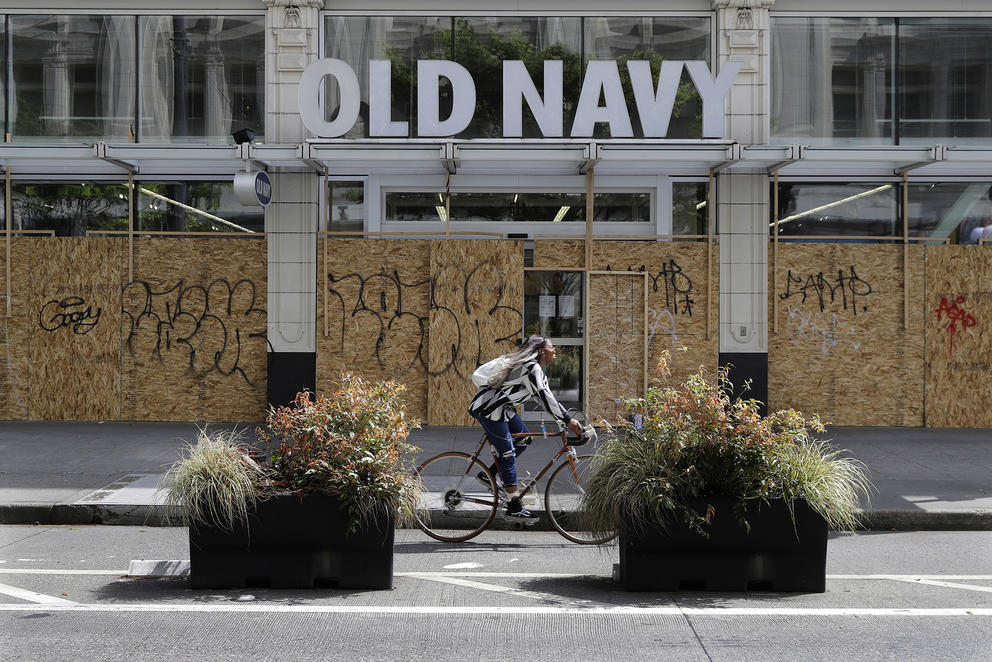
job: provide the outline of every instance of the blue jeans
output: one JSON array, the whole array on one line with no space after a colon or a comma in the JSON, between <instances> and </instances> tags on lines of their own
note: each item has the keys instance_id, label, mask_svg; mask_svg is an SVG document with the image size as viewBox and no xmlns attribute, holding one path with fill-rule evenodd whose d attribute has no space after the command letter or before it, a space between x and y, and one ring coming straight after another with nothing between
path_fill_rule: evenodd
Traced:
<instances>
[{"instance_id":1,"label":"blue jeans","mask_svg":"<svg viewBox=\"0 0 992 662\"><path fill-rule=\"evenodd\" d=\"M515 458L526 450L526 445L515 446L512 439L512 434L529 432L528 429L519 415L515 414L509 421L494 421L476 416L496 451L498 459L499 473L504 486L514 486L518 484L515 467Z\"/></svg>"}]
</instances>

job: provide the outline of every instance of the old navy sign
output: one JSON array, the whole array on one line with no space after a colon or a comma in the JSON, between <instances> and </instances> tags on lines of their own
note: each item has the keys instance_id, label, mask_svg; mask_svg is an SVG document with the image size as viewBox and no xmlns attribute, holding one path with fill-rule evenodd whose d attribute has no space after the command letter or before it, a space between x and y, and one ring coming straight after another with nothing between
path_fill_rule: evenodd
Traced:
<instances>
[{"instance_id":1,"label":"old navy sign","mask_svg":"<svg viewBox=\"0 0 992 662\"><path fill-rule=\"evenodd\" d=\"M662 61L658 83L655 87L649 61L626 61L635 104L645 138L666 138L683 68L687 70L702 100L702 133L704 138L722 138L724 133L724 111L727 94L741 67L741 62L728 61L714 79L705 61ZM355 125L360 115L361 94L357 75L349 64L339 59L321 59L308 66L301 77L298 96L301 118L306 128L318 137L331 138L343 136ZM472 121L476 104L476 87L470 73L461 64L446 60L420 60L417 64L417 135L421 137L453 136L465 130ZM563 62L558 60L544 61L542 97L522 61L503 61L502 83L503 137L522 137L523 103L530 109L544 138L556 138L565 136L563 117ZM574 121L567 131L570 137L592 137L596 123L608 123L611 138L632 138L633 133L617 61L589 61L579 94ZM409 121L391 118L391 63L387 60L371 60L369 64L369 137L410 137ZM341 103L333 121L326 120L320 100L320 90L325 77L335 78ZM440 118L439 99L442 77L450 82L453 97L452 110L447 118Z\"/></svg>"}]
</instances>

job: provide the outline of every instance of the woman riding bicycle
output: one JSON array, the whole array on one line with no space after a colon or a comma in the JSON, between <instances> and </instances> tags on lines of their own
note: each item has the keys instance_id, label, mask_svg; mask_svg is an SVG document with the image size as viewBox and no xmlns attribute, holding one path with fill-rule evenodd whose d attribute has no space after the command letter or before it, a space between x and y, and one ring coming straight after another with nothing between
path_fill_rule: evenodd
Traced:
<instances>
[{"instance_id":1,"label":"woman riding bicycle","mask_svg":"<svg viewBox=\"0 0 992 662\"><path fill-rule=\"evenodd\" d=\"M555 346L545 336L533 335L526 339L518 350L501 356L495 371L479 389L471 401L469 413L480 422L497 454L499 474L506 493L511 497L507 505L506 515L517 518L531 518L530 512L523 508L520 498L516 494L518 487L514 458L526 449L526 445L514 446L512 435L529 431L515 409L529 399L536 398L547 412L563 423L575 434L581 436L583 432L580 422L570 416L552 394L544 371L556 358ZM489 467L493 472L497 467Z\"/></svg>"}]
</instances>

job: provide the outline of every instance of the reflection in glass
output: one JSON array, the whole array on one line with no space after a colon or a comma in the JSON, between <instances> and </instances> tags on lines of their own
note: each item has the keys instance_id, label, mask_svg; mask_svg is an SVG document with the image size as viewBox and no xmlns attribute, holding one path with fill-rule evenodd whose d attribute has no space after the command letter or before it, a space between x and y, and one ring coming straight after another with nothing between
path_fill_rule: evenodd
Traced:
<instances>
[{"instance_id":1,"label":"reflection in glass","mask_svg":"<svg viewBox=\"0 0 992 662\"><path fill-rule=\"evenodd\" d=\"M585 50L583 61L602 60L617 60L635 138L643 136L626 65L627 60L648 60L651 64L653 82L657 84L661 61L666 60L701 60L711 62L710 19L705 17L586 17L584 21ZM701 100L687 72L683 72L666 138L702 138ZM596 125L595 136L609 137L608 125L600 123Z\"/></svg>"},{"instance_id":2,"label":"reflection in glass","mask_svg":"<svg viewBox=\"0 0 992 662\"><path fill-rule=\"evenodd\" d=\"M477 102L472 123L458 138L502 137L502 61L523 60L537 88L543 95L543 61L562 60L565 97L563 106L564 134L569 135L585 64L588 60L615 59L621 62L620 71L636 136L641 134L625 63L629 59L650 60L656 81L662 59L710 61L710 19L706 17L589 18L571 17L410 17L361 17L329 16L325 18L325 57L339 58L349 63L357 74L361 92L360 120L346 137L368 137L368 60L385 59L392 61L392 121L409 121L409 136L416 136L416 63L418 59L452 59L469 69L476 86ZM685 73L667 138L701 137L700 102L694 87ZM337 115L339 87L328 79L325 89L325 117L330 121ZM523 138L544 136L526 105L523 114ZM440 116L446 118L451 108L451 89L442 78ZM597 125L597 132L606 131L605 125Z\"/></svg>"},{"instance_id":3,"label":"reflection in glass","mask_svg":"<svg viewBox=\"0 0 992 662\"><path fill-rule=\"evenodd\" d=\"M52 230L58 236L84 236L87 230L128 230L128 199L126 182L44 182L14 181L11 186L12 230Z\"/></svg>"},{"instance_id":4,"label":"reflection in glass","mask_svg":"<svg viewBox=\"0 0 992 662\"><path fill-rule=\"evenodd\" d=\"M390 60L392 64L391 118L396 121L409 121L410 136L416 135L416 92L414 83L418 59L450 59L452 18L404 16L347 17L330 16L325 19L325 57L341 59L349 63L357 75L361 92L361 104L360 119L345 137L368 137L369 60ZM333 121L339 107L339 89L329 78L325 82L325 119ZM441 110L444 117L445 107L442 102ZM449 97L447 110L451 111Z\"/></svg>"},{"instance_id":5,"label":"reflection in glass","mask_svg":"<svg viewBox=\"0 0 992 662\"><path fill-rule=\"evenodd\" d=\"M916 19L902 18L898 21L899 66L899 97L901 113L899 132L901 140L931 142L933 138L992 138L992 18L971 17L967 19L937 18Z\"/></svg>"},{"instance_id":6,"label":"reflection in glass","mask_svg":"<svg viewBox=\"0 0 992 662\"><path fill-rule=\"evenodd\" d=\"M943 183L911 184L908 191L909 203L909 236L949 239L951 244L978 244L981 238L992 243L992 182L951 182Z\"/></svg>"},{"instance_id":7,"label":"reflection in glass","mask_svg":"<svg viewBox=\"0 0 992 662\"><path fill-rule=\"evenodd\" d=\"M902 236L901 225L897 202L898 185L886 183L853 183L849 184L817 183L779 183L779 210L778 231L781 236L834 236L841 235L864 236ZM770 233L774 233L774 219L770 219Z\"/></svg>"},{"instance_id":8,"label":"reflection in glass","mask_svg":"<svg viewBox=\"0 0 992 662\"><path fill-rule=\"evenodd\" d=\"M261 141L264 131L264 19L259 17L214 16L144 16L140 18L141 105L140 140L151 141L202 139L228 143L233 131L248 128L254 129L256 141Z\"/></svg>"},{"instance_id":9,"label":"reflection in glass","mask_svg":"<svg viewBox=\"0 0 992 662\"><path fill-rule=\"evenodd\" d=\"M834 18L784 17L772 19L771 51L771 133L773 137L819 139L812 142L841 142L856 139L860 142L892 143L892 122L893 58L895 43L895 18Z\"/></svg>"},{"instance_id":10,"label":"reflection in glass","mask_svg":"<svg viewBox=\"0 0 992 662\"><path fill-rule=\"evenodd\" d=\"M673 182L672 187L673 200L672 215L672 235L702 235L707 234L708 215L707 182Z\"/></svg>"},{"instance_id":11,"label":"reflection in glass","mask_svg":"<svg viewBox=\"0 0 992 662\"><path fill-rule=\"evenodd\" d=\"M561 223L586 222L585 195L581 193L512 193L456 192L450 194L451 222L546 222ZM444 194L439 192L391 192L386 194L386 210L385 221L444 221L446 212ZM651 195L646 192L629 193L595 193L594 222L618 223L651 221Z\"/></svg>"},{"instance_id":12,"label":"reflection in glass","mask_svg":"<svg viewBox=\"0 0 992 662\"><path fill-rule=\"evenodd\" d=\"M146 181L135 181L135 192L137 203L135 230L186 232L264 232L264 212L262 207L243 206L235 197L232 182L185 181L154 182Z\"/></svg>"},{"instance_id":13,"label":"reflection in glass","mask_svg":"<svg viewBox=\"0 0 992 662\"><path fill-rule=\"evenodd\" d=\"M566 407L581 408L582 397L583 321L584 306L583 295L583 274L579 272L553 271L527 271L524 275L524 336L539 334L554 338L557 351L557 360L546 368L549 384L557 399ZM526 407L527 412L540 409L539 405L532 403Z\"/></svg>"},{"instance_id":14,"label":"reflection in glass","mask_svg":"<svg viewBox=\"0 0 992 662\"><path fill-rule=\"evenodd\" d=\"M581 19L577 17L472 17L455 19L455 59L471 73L476 85L477 97L476 109L473 121L463 135L467 137L502 137L502 61L507 60L519 60L523 61L539 93L544 94L544 60L563 60L563 91L578 91L581 87ZM526 103L523 106L523 137L539 138L544 136ZM563 125L566 135L574 113L574 104L577 98L566 93L563 106Z\"/></svg>"},{"instance_id":15,"label":"reflection in glass","mask_svg":"<svg viewBox=\"0 0 992 662\"><path fill-rule=\"evenodd\" d=\"M135 62L135 18L131 16L49 15L41 16L9 16L13 58L12 66L13 76L11 134L18 138L114 138L127 140L134 123L137 82Z\"/></svg>"},{"instance_id":16,"label":"reflection in glass","mask_svg":"<svg viewBox=\"0 0 992 662\"><path fill-rule=\"evenodd\" d=\"M364 186L362 181L331 181L327 182L330 189L330 220L328 232L360 232L364 230L364 219L365 215L364 200Z\"/></svg>"}]
</instances>

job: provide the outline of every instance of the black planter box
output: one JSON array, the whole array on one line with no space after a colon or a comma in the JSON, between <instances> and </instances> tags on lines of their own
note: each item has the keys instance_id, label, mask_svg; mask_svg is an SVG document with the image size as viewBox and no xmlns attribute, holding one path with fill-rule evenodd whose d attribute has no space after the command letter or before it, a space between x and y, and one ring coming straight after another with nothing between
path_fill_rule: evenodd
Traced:
<instances>
[{"instance_id":1,"label":"black planter box","mask_svg":"<svg viewBox=\"0 0 992 662\"><path fill-rule=\"evenodd\" d=\"M190 526L191 587L212 589L254 587L290 588L337 587L343 589L392 589L393 569L394 514L383 511L346 536L348 514L340 506L336 497L320 494L283 494L257 502L250 513L247 526L243 524L228 532L216 526L195 523Z\"/></svg>"},{"instance_id":2,"label":"black planter box","mask_svg":"<svg viewBox=\"0 0 992 662\"><path fill-rule=\"evenodd\" d=\"M713 590L720 591L764 590L804 592L825 592L827 522L802 500L794 503L795 523L784 501L750 503L744 516L750 524L750 532L739 525L732 511L733 501L716 497L701 500L694 505L697 512L704 513L707 503L714 505L716 515L708 529L708 538L684 526L672 524L667 531L647 529L641 533L622 526L620 537L620 560L617 578L626 590L637 591Z\"/></svg>"}]
</instances>

